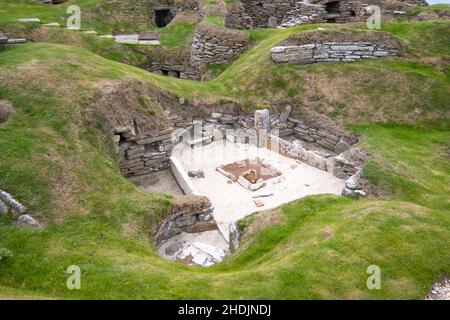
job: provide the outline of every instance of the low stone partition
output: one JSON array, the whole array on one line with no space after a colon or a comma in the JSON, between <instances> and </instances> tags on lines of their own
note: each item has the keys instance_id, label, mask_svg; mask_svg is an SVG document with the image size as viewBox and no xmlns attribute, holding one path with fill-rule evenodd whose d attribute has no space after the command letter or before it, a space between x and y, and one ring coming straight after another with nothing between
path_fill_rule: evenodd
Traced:
<instances>
[{"instance_id":1,"label":"low stone partition","mask_svg":"<svg viewBox=\"0 0 450 320\"><path fill-rule=\"evenodd\" d=\"M326 158L320 156L312 151L304 149L301 145L294 142L290 142L273 135L269 135L268 138L269 148L273 150L279 150L279 153L288 157L296 159L325 171L328 169L327 164Z\"/></svg>"},{"instance_id":2,"label":"low stone partition","mask_svg":"<svg viewBox=\"0 0 450 320\"><path fill-rule=\"evenodd\" d=\"M398 50L383 45L379 45L368 42L349 42L343 43L329 42L331 43L317 44L308 44L297 46L277 46L272 49L272 58L275 63L304 64L338 62L352 62L365 59L373 59L390 56L398 56Z\"/></svg>"},{"instance_id":3,"label":"low stone partition","mask_svg":"<svg viewBox=\"0 0 450 320\"><path fill-rule=\"evenodd\" d=\"M214 209L209 199L205 197L180 197L175 199L170 209L169 215L164 221L160 229L155 238L157 246L162 242L167 240L174 236L183 232L190 233L198 233L213 230L218 230L218 227L213 215Z\"/></svg>"},{"instance_id":4,"label":"low stone partition","mask_svg":"<svg viewBox=\"0 0 450 320\"><path fill-rule=\"evenodd\" d=\"M191 58L191 64L200 68L206 65L213 64L220 64L225 63L247 50L250 42L250 36L246 33L235 30L231 30L224 28L211 25L206 23L202 23L197 27L192 45Z\"/></svg>"},{"instance_id":5,"label":"low stone partition","mask_svg":"<svg viewBox=\"0 0 450 320\"><path fill-rule=\"evenodd\" d=\"M253 20L250 15L246 13L244 5L240 2L236 2L227 4L227 10L225 18L225 28L242 29L253 29Z\"/></svg>"},{"instance_id":6,"label":"low stone partition","mask_svg":"<svg viewBox=\"0 0 450 320\"><path fill-rule=\"evenodd\" d=\"M181 189L182 189L185 195L190 195L188 196L195 195L200 196L200 194L195 188L187 173L182 166L179 161L176 157L172 156L171 158L170 156L170 165L171 171Z\"/></svg>"}]
</instances>

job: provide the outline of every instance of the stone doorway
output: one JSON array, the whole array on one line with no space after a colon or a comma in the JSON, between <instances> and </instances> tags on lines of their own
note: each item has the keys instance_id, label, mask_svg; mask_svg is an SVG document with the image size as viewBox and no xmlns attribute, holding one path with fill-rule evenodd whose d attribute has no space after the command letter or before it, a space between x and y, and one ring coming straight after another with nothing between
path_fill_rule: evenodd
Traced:
<instances>
[{"instance_id":1,"label":"stone doorway","mask_svg":"<svg viewBox=\"0 0 450 320\"><path fill-rule=\"evenodd\" d=\"M336 23L336 19L342 16L341 15L340 1L332 1L325 4L327 13L327 22L330 23Z\"/></svg>"},{"instance_id":2,"label":"stone doorway","mask_svg":"<svg viewBox=\"0 0 450 320\"><path fill-rule=\"evenodd\" d=\"M173 17L172 13L170 8L157 8L159 9L154 9L155 19L155 23L158 28L163 28L165 27L172 21Z\"/></svg>"}]
</instances>

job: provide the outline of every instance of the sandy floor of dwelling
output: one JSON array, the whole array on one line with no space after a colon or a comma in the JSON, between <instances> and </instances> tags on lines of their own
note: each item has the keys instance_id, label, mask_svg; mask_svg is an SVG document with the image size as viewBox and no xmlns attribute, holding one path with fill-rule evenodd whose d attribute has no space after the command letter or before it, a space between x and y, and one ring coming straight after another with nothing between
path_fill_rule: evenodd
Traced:
<instances>
[{"instance_id":1,"label":"sandy floor of dwelling","mask_svg":"<svg viewBox=\"0 0 450 320\"><path fill-rule=\"evenodd\" d=\"M224 140L194 149L185 144L179 144L174 150L173 155L177 157L186 171L193 169L203 169L206 177L202 179L195 178L191 179L197 191L211 200L215 208L214 215L224 236L228 240L230 222L239 220L255 212L274 208L289 202L309 195L324 194L333 194L340 195L344 187L345 181L334 177L332 173L323 171L303 163L299 163L293 159L283 156L271 150L258 148L252 145L238 143L234 144ZM250 158L258 157L268 162L283 173L283 181L277 184L265 187L255 192L245 189L237 183L230 183L229 179L215 170L218 166ZM258 198L265 204L259 208L255 205L253 195L273 193L270 197Z\"/></svg>"},{"instance_id":2,"label":"sandy floor of dwelling","mask_svg":"<svg viewBox=\"0 0 450 320\"><path fill-rule=\"evenodd\" d=\"M141 186L148 191L158 193L176 195L183 195L183 192L179 186L176 180L173 176L169 169L164 171L158 172L153 173L150 177L146 176L143 181L139 181Z\"/></svg>"}]
</instances>

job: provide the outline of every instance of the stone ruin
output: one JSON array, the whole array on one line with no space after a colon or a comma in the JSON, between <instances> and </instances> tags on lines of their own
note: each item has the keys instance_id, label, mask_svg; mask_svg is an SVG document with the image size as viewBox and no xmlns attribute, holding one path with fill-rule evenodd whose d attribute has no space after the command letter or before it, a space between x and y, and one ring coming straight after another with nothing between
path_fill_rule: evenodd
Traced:
<instances>
[{"instance_id":1,"label":"stone ruin","mask_svg":"<svg viewBox=\"0 0 450 320\"><path fill-rule=\"evenodd\" d=\"M281 113L270 115L269 110L257 110L254 115L213 112L189 121L177 116L171 117L172 127L152 136L139 134L140 130L133 125L118 128L114 130L117 151L120 158L120 166L124 175L137 183L157 173L168 172L173 178L184 195L201 200L201 205L186 204L171 209L155 238L160 255L168 259L203 266L209 266L222 260L239 246L239 236L236 226L236 221L256 211L278 206L302 196L278 193L299 190L297 176L291 176L299 165L305 170L316 170L332 177L335 185L340 186L339 193L354 198L366 196L360 183L361 172L366 156L361 149L353 147L358 138L326 122L308 117L304 119L293 117L291 106L286 106ZM183 156L200 148L212 148L210 152L217 153L214 148L220 144L235 145L239 148L254 148L262 150L272 150L284 159L278 164L259 157L243 158L238 154L228 162L225 158L207 167L191 168L197 165ZM225 192L212 193L210 185ZM310 194L320 194L321 186L316 186L316 191ZM247 201L246 207L242 207L242 201ZM238 199L236 203L232 203L234 196ZM312 178L315 183L321 179ZM303 188L309 188L308 181Z\"/></svg>"},{"instance_id":2,"label":"stone ruin","mask_svg":"<svg viewBox=\"0 0 450 320\"><path fill-rule=\"evenodd\" d=\"M227 28L244 29L278 27L290 27L301 24L320 23L345 23L362 21L365 14L365 8L368 4L364 4L357 0L307 0L303 1L291 0L239 0L241 1L227 5L227 12L225 24Z\"/></svg>"},{"instance_id":3,"label":"stone ruin","mask_svg":"<svg viewBox=\"0 0 450 320\"><path fill-rule=\"evenodd\" d=\"M296 46L279 46L272 48L271 52L272 56L272 60L276 63L303 64L322 63L327 63L331 62L335 63L342 62L351 62L369 59L376 59L382 57L395 56L399 56L399 51L384 45L379 45L368 42L329 42L331 43L315 44L308 44Z\"/></svg>"},{"instance_id":4,"label":"stone ruin","mask_svg":"<svg viewBox=\"0 0 450 320\"><path fill-rule=\"evenodd\" d=\"M159 74L177 78L196 80L200 80L204 70L208 65L215 64L222 64L230 61L247 50L250 44L250 38L248 34L235 30L231 30L211 25L204 23L200 23L196 29L189 56L181 61L172 62L167 59L163 61L153 61L150 65L150 71Z\"/></svg>"}]
</instances>

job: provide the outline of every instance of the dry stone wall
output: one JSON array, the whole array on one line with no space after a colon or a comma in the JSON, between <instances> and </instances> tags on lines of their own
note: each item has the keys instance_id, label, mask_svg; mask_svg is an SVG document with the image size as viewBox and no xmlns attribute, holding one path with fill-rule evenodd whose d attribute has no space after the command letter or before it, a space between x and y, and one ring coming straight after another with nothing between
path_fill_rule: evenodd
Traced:
<instances>
[{"instance_id":1,"label":"dry stone wall","mask_svg":"<svg viewBox=\"0 0 450 320\"><path fill-rule=\"evenodd\" d=\"M152 62L150 67L150 71L161 75L165 75L171 77L193 80L200 80L201 76L201 72L199 69L186 64L175 64L167 62Z\"/></svg>"},{"instance_id":2,"label":"dry stone wall","mask_svg":"<svg viewBox=\"0 0 450 320\"><path fill-rule=\"evenodd\" d=\"M191 57L191 64L196 67L201 68L206 65L213 64L220 64L228 62L238 55L244 52L248 47L250 42L250 38L248 34L241 32L213 26L206 24L200 24L196 30L192 46Z\"/></svg>"},{"instance_id":3,"label":"dry stone wall","mask_svg":"<svg viewBox=\"0 0 450 320\"><path fill-rule=\"evenodd\" d=\"M272 58L275 63L304 64L335 62L352 62L365 59L374 59L382 57L393 56L399 55L399 50L383 45L375 44L368 42L348 42L346 43L334 43L312 44L307 44L296 46L277 46L272 49Z\"/></svg>"},{"instance_id":4,"label":"dry stone wall","mask_svg":"<svg viewBox=\"0 0 450 320\"><path fill-rule=\"evenodd\" d=\"M170 158L174 145L171 134L174 129L170 129L160 132L159 136L141 136L137 135L134 126L127 126L114 129L114 138L116 145L116 150L119 155L120 160L119 164L124 176L129 177L140 176L159 171L165 170L170 168Z\"/></svg>"},{"instance_id":5,"label":"dry stone wall","mask_svg":"<svg viewBox=\"0 0 450 320\"><path fill-rule=\"evenodd\" d=\"M213 214L214 209L208 199L204 197L194 197L189 199L175 200L175 204L172 205L169 215L164 221L160 229L155 238L156 244L158 245L162 242L167 240L174 236L183 232L190 233L198 233L218 229L218 227Z\"/></svg>"},{"instance_id":6,"label":"dry stone wall","mask_svg":"<svg viewBox=\"0 0 450 320\"><path fill-rule=\"evenodd\" d=\"M290 27L301 24L329 22L342 23L355 22L361 20L365 13L363 9L366 5L357 0L342 0L338 1L322 0L307 1L287 0L242 0L239 2L228 5L225 25L230 28L240 29L263 28L280 26L285 27Z\"/></svg>"}]
</instances>

